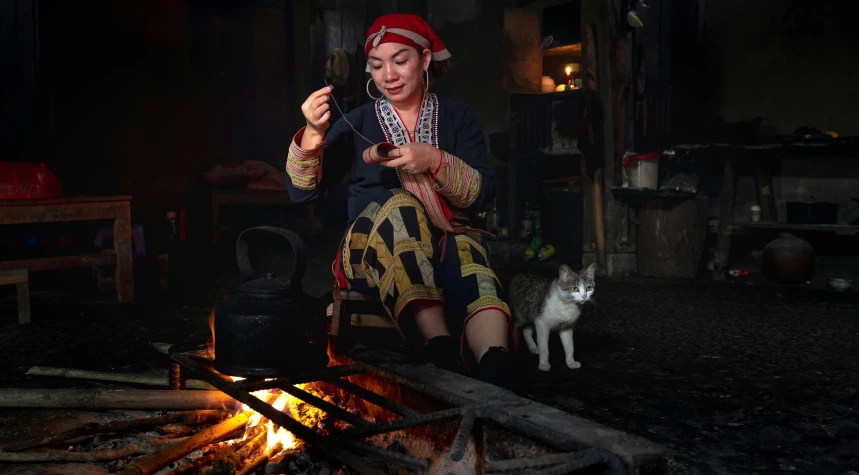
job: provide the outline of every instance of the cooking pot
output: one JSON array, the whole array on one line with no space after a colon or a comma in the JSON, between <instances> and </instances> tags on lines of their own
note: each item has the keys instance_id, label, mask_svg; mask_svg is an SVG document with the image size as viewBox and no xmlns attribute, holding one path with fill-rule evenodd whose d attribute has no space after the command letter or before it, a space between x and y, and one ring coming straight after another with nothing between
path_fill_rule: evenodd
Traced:
<instances>
[{"instance_id":1,"label":"cooking pot","mask_svg":"<svg viewBox=\"0 0 859 475\"><path fill-rule=\"evenodd\" d=\"M808 200L803 202L797 201L786 202L787 222L795 224L836 224L839 205L837 203L821 202L816 202L812 195Z\"/></svg>"},{"instance_id":2,"label":"cooking pot","mask_svg":"<svg viewBox=\"0 0 859 475\"><path fill-rule=\"evenodd\" d=\"M301 282L306 266L305 246L301 239L293 232L280 228L266 226L247 229L237 239L236 252L241 278L241 284L234 295L216 306L214 323L215 353L214 368L222 374L251 378L266 378L283 377L324 368L328 365L325 313L317 309L313 298L302 293ZM287 239L292 249L294 267L288 277L282 277L270 272L256 276L250 264L247 235L262 232L273 233Z\"/></svg>"}]
</instances>

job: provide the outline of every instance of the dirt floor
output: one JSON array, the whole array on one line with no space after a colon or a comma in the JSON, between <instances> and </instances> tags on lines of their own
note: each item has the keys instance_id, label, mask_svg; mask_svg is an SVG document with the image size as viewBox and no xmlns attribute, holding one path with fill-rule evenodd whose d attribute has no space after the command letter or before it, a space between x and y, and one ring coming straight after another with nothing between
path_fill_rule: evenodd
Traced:
<instances>
[{"instance_id":1,"label":"dirt floor","mask_svg":"<svg viewBox=\"0 0 859 475\"><path fill-rule=\"evenodd\" d=\"M597 305L587 313L575 335L576 357L584 365L578 371L565 368L560 341L553 337L551 372L537 372L536 356L521 353L519 361L531 398L668 446L679 463L679 473L723 474L756 473L851 473L859 467L859 362L859 301L855 293L816 292L800 288L756 287L740 283L682 282L650 280L602 281L596 285ZM198 250L173 259L173 281L169 293L152 289L155 278L140 271L138 299L132 304L115 304L109 295L82 294L82 290L94 285L85 273L69 279L66 292L34 288L32 325L16 324L14 294L0 294L0 387L96 387L95 383L23 376L29 367L39 365L113 371L166 373L167 359L149 348L149 342L205 338L208 334L207 317L214 304L236 285L237 275L229 251ZM65 422L61 411L1 410L0 415L0 443L57 428ZM312 295L321 296L330 289L330 255L340 236L335 229L308 243L310 253L305 288ZM500 273L504 283L513 276Z\"/></svg>"}]
</instances>

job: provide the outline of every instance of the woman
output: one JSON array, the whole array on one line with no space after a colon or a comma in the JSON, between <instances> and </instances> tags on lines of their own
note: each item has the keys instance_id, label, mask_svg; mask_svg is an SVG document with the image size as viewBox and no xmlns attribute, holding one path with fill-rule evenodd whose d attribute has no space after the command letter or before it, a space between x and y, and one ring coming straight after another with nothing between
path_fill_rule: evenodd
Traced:
<instances>
[{"instance_id":1,"label":"woman","mask_svg":"<svg viewBox=\"0 0 859 475\"><path fill-rule=\"evenodd\" d=\"M482 234L469 227L463 212L481 211L493 196L493 179L482 132L472 111L463 105L437 97L428 91L430 80L446 67L450 54L423 18L414 15L394 14L379 17L368 30L365 47L371 79L367 84L368 95L373 88L381 92L374 102L355 109L329 128L331 87L314 91L301 106L307 123L294 137L287 160L287 187L293 201L303 202L321 197L339 162L351 161L348 208L349 226L333 269L341 287L379 295L388 313L401 330L415 326L425 341L427 358L439 367L459 372L468 355L478 362L476 376L493 384L510 388L508 341L512 342L507 304L503 302L500 283L489 265L488 246Z\"/></svg>"}]
</instances>

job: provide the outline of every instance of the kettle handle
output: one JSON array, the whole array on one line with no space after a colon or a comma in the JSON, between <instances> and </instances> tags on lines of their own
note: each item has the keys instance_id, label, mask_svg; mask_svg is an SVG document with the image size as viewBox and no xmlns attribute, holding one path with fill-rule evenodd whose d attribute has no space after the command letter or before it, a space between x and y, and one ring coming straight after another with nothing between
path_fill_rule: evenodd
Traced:
<instances>
[{"instance_id":1,"label":"kettle handle","mask_svg":"<svg viewBox=\"0 0 859 475\"><path fill-rule=\"evenodd\" d=\"M301 292L301 284L306 268L306 255L304 241L295 233L286 229L270 226L263 226L245 229L240 235L237 240L236 247L236 253L242 284L253 279L255 275L250 263L248 248L248 243L245 237L246 233L254 231L265 231L277 234L286 238L292 247L294 259L294 267L289 279L293 291Z\"/></svg>"}]
</instances>

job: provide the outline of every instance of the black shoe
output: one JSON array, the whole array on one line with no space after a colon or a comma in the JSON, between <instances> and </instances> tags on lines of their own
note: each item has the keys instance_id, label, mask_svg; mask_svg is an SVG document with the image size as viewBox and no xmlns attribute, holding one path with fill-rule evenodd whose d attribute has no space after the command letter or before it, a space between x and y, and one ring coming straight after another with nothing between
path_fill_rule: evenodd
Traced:
<instances>
[{"instance_id":1,"label":"black shoe","mask_svg":"<svg viewBox=\"0 0 859 475\"><path fill-rule=\"evenodd\" d=\"M478 379L502 388L510 390L518 394L520 385L514 367L514 362L511 354L504 347L490 347L480 360L477 375Z\"/></svg>"},{"instance_id":2,"label":"black shoe","mask_svg":"<svg viewBox=\"0 0 859 475\"><path fill-rule=\"evenodd\" d=\"M426 360L439 368L461 374L465 374L466 372L460 353L460 344L451 336L448 335L435 337L428 341L424 349L424 352Z\"/></svg>"}]
</instances>

